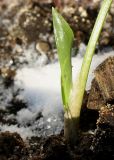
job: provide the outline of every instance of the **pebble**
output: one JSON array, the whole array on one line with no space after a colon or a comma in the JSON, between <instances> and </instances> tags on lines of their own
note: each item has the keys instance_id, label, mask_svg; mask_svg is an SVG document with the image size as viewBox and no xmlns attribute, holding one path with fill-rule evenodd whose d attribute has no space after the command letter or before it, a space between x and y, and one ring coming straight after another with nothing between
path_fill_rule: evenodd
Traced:
<instances>
[{"instance_id":1,"label":"pebble","mask_svg":"<svg viewBox=\"0 0 114 160\"><path fill-rule=\"evenodd\" d=\"M79 12L81 17L87 17L87 12L83 7L79 7Z\"/></svg>"},{"instance_id":2,"label":"pebble","mask_svg":"<svg viewBox=\"0 0 114 160\"><path fill-rule=\"evenodd\" d=\"M16 71L9 68L3 68L2 67L1 72L2 77L6 78L11 77L11 78L15 76L16 75Z\"/></svg>"},{"instance_id":3,"label":"pebble","mask_svg":"<svg viewBox=\"0 0 114 160\"><path fill-rule=\"evenodd\" d=\"M47 42L43 42L41 41L37 43L36 44L36 50L41 54L47 54L47 53L50 49L50 47L48 43Z\"/></svg>"}]
</instances>

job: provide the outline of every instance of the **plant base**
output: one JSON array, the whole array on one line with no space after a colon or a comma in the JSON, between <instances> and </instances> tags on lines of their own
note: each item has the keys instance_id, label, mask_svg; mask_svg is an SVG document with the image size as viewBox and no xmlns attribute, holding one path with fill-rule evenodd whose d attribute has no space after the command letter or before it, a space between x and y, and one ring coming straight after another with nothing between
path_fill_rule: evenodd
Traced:
<instances>
[{"instance_id":1,"label":"plant base","mask_svg":"<svg viewBox=\"0 0 114 160\"><path fill-rule=\"evenodd\" d=\"M76 144L76 143L78 139L79 124L79 118L73 118L70 113L71 112L67 111L66 112L64 115L64 136L67 142L68 142L73 145Z\"/></svg>"}]
</instances>

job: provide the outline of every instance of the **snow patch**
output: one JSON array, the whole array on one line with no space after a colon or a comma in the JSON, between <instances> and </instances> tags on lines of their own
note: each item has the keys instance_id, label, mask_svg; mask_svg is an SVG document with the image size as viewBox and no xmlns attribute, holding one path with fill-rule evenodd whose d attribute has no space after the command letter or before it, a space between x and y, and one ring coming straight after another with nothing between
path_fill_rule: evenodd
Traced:
<instances>
[{"instance_id":1,"label":"snow patch","mask_svg":"<svg viewBox=\"0 0 114 160\"><path fill-rule=\"evenodd\" d=\"M17 132L24 138L34 136L45 136L53 134L57 134L60 133L60 132L63 127L63 111L61 95L60 78L60 67L58 62L56 62L52 64L48 64L44 66L38 64L34 59L35 64L32 65L33 61L30 62L31 65L25 66L21 69L17 69L17 75L16 75L13 88L6 90L5 90L1 86L1 92L4 96L3 100L1 100L0 108L4 108L1 106L4 106L3 101L7 107L7 103L12 99L13 95L14 92L19 88L21 89L20 94L16 96L16 98L24 101L28 106L28 108L22 109L16 113L15 118L13 114L11 117L7 117L5 118L10 118L12 117L16 119L19 125L20 126L14 125L9 126L7 125L0 125L0 130L3 131ZM109 51L111 52L100 53L96 55L94 55L91 66L88 78L86 90L90 89L92 78L93 80L94 74L94 69L103 61L108 57L114 55L114 51ZM79 53L77 56L72 58L73 80L75 80L78 75L81 68L82 61L83 59L82 57ZM37 119L38 115L41 111L42 115L39 119ZM28 62L29 60L30 56L28 54Z\"/></svg>"},{"instance_id":2,"label":"snow patch","mask_svg":"<svg viewBox=\"0 0 114 160\"><path fill-rule=\"evenodd\" d=\"M58 62L55 63L46 65L47 66L39 67L25 67L19 70L18 70L17 74L15 78L15 85L20 88L21 88L25 89L21 92L21 96L22 95L24 100L28 103L29 109L33 112L43 111L42 112L43 116L46 116L51 113L58 115L63 109L62 104L61 94L60 81L60 67ZM94 75L94 71L97 66L108 57L114 55L114 52L112 51L108 53L107 52L100 54L94 55L91 66L89 74L86 88L87 90L90 89L92 78L93 80ZM78 75L81 68L81 66L83 58L82 58L79 53L75 58L72 58L73 80L75 80Z\"/></svg>"},{"instance_id":3,"label":"snow patch","mask_svg":"<svg viewBox=\"0 0 114 160\"><path fill-rule=\"evenodd\" d=\"M28 128L24 127L19 127L16 125L9 125L11 126L7 125L2 125L1 124L0 129L2 132L8 131L12 133L15 132L19 133L23 139L26 139L28 137L34 136L36 135L32 132L31 128L27 127Z\"/></svg>"}]
</instances>

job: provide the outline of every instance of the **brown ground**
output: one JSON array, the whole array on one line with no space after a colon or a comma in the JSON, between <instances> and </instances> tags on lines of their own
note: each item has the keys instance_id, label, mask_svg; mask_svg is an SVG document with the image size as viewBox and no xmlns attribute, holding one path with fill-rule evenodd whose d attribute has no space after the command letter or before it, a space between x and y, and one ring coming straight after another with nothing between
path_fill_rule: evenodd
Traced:
<instances>
[{"instance_id":1,"label":"brown ground","mask_svg":"<svg viewBox=\"0 0 114 160\"><path fill-rule=\"evenodd\" d=\"M114 156L114 115L113 117L114 112L114 108L113 105L110 109L110 107L105 107L100 111L100 115L99 119L97 123L97 127L96 131L92 133L96 127L96 121L98 116L98 112L85 108L82 112L81 117L81 122L79 138L77 145L73 146L69 146L71 145L67 143L66 142L63 136L63 131L61 134L57 135L50 136L46 138L43 138L33 137L30 139L26 140L26 141L22 139L18 133L2 132L0 134L0 158L3 160L54 160L52 159L59 160L57 159L64 160L92 160L90 159L96 160L100 158L102 160L106 160L109 158L111 159L109 160L113 160Z\"/></svg>"}]
</instances>

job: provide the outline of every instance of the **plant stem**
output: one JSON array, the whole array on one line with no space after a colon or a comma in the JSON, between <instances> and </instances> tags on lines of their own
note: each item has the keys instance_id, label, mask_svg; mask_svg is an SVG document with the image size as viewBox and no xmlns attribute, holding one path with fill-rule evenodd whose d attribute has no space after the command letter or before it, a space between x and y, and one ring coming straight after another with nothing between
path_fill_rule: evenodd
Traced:
<instances>
[{"instance_id":1,"label":"plant stem","mask_svg":"<svg viewBox=\"0 0 114 160\"><path fill-rule=\"evenodd\" d=\"M78 79L73 86L69 100L69 107L68 111L65 111L68 113L65 113L65 121L66 121L68 125L64 125L68 127L65 128L65 138L72 143L75 143L74 139L76 138L70 136L74 135L72 136L77 136L78 132L79 121L81 108L83 100L84 93L86 86L86 84L90 67L92 59L96 46L98 39L100 35L101 30L102 30L105 19L109 9L112 2L112 0L104 0L102 3L102 5L95 23L91 36L89 40L88 44L84 58L81 69ZM72 126L74 127L75 125L75 128L72 128ZM69 124L68 122L69 120ZM75 124L72 124L73 123Z\"/></svg>"}]
</instances>

